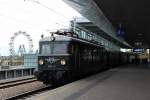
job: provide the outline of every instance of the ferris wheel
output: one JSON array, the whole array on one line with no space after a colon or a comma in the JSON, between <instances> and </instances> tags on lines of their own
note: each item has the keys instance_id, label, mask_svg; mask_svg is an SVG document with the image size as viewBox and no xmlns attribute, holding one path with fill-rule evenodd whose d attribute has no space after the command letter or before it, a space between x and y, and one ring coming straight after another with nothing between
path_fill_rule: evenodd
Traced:
<instances>
[{"instance_id":1,"label":"ferris wheel","mask_svg":"<svg viewBox=\"0 0 150 100\"><path fill-rule=\"evenodd\" d=\"M15 34L11 37L9 45L10 47L9 52L10 50L10 55L13 56L17 55L16 54L14 46L14 41L17 36L22 34L23 35L28 39L29 43L29 52L27 53L33 53L33 42L30 35L28 33L20 31L19 31L15 33L13 33Z\"/></svg>"}]
</instances>

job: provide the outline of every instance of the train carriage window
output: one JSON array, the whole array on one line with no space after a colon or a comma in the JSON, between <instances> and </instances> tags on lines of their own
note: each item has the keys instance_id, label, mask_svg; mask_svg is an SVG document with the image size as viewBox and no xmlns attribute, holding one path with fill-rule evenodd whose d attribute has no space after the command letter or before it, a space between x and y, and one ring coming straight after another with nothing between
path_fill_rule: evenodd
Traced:
<instances>
[{"instance_id":1,"label":"train carriage window","mask_svg":"<svg viewBox=\"0 0 150 100\"><path fill-rule=\"evenodd\" d=\"M82 57L80 57L83 62L86 62L88 59L88 52L87 48L83 46L81 50L80 49L81 54L80 56Z\"/></svg>"},{"instance_id":2,"label":"train carriage window","mask_svg":"<svg viewBox=\"0 0 150 100\"><path fill-rule=\"evenodd\" d=\"M88 49L88 59L91 63L92 59L92 49Z\"/></svg>"},{"instance_id":3,"label":"train carriage window","mask_svg":"<svg viewBox=\"0 0 150 100\"><path fill-rule=\"evenodd\" d=\"M98 61L98 53L97 49L93 49L93 61Z\"/></svg>"}]
</instances>

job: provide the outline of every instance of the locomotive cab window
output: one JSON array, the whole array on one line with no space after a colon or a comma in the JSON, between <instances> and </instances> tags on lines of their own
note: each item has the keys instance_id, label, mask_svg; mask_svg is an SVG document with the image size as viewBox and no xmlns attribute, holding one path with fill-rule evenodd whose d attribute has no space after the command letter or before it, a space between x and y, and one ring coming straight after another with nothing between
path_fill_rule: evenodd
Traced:
<instances>
[{"instance_id":1,"label":"locomotive cab window","mask_svg":"<svg viewBox=\"0 0 150 100\"><path fill-rule=\"evenodd\" d=\"M40 48L41 49L40 52L42 54L67 54L68 52L68 48L67 50L68 46L68 43L66 42L44 42L42 43L41 41Z\"/></svg>"}]
</instances>

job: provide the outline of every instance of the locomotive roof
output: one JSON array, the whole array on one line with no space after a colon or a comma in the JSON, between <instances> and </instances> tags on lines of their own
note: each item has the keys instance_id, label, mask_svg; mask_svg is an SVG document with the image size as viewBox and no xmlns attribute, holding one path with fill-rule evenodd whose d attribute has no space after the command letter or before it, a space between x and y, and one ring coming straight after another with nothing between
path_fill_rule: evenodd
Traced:
<instances>
[{"instance_id":1,"label":"locomotive roof","mask_svg":"<svg viewBox=\"0 0 150 100\"><path fill-rule=\"evenodd\" d=\"M85 43L90 44L97 46L101 46L102 48L102 45L100 45L93 43L89 41L84 40L79 38L66 36L62 35L57 35L56 37L55 35L55 40L53 41L77 41ZM45 37L40 40L40 42L45 42L52 41L50 35L49 37Z\"/></svg>"},{"instance_id":2,"label":"locomotive roof","mask_svg":"<svg viewBox=\"0 0 150 100\"><path fill-rule=\"evenodd\" d=\"M70 37L62 35L56 35L58 36L53 36L55 37L55 41L71 41L72 39L72 37ZM45 37L40 40L40 42L48 41L52 41L51 38L51 36L47 36L49 37Z\"/></svg>"}]
</instances>

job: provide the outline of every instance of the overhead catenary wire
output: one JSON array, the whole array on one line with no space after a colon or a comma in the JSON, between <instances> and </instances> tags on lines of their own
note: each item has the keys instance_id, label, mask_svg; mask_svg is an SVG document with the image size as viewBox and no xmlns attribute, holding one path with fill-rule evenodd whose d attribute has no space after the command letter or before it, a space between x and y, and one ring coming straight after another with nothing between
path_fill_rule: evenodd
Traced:
<instances>
[{"instance_id":1,"label":"overhead catenary wire","mask_svg":"<svg viewBox=\"0 0 150 100\"><path fill-rule=\"evenodd\" d=\"M58 15L65 18L65 19L69 20L71 19L67 17L63 14L47 6L40 2L36 0L23 0L26 1L30 1L34 3L38 4L45 8Z\"/></svg>"},{"instance_id":2,"label":"overhead catenary wire","mask_svg":"<svg viewBox=\"0 0 150 100\"><path fill-rule=\"evenodd\" d=\"M23 0L26 1L30 1L39 5L43 7L56 14L68 20L69 21L71 21L71 19L67 17L63 14L47 6L40 2L36 0ZM60 25L64 27L66 27L66 26L59 22L54 23L56 24L60 26Z\"/></svg>"}]
</instances>

